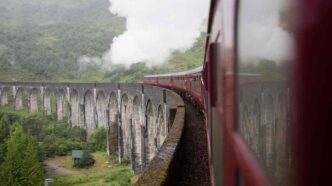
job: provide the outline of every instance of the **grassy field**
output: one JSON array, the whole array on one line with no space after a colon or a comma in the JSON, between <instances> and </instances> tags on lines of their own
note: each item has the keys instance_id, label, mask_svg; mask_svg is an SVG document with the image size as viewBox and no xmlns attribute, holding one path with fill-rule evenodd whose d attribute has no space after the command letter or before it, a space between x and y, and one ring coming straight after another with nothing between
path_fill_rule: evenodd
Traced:
<instances>
[{"instance_id":1,"label":"grassy field","mask_svg":"<svg viewBox=\"0 0 332 186\"><path fill-rule=\"evenodd\" d=\"M108 157L106 153L102 152L93 153L94 158L96 162L94 166L88 169L79 169L72 167L72 163L71 156L58 157L54 159L58 160L66 169L74 171L79 171L81 175L65 176L57 177L51 186L109 186L107 185L114 186L121 186L130 185L135 182L138 178L138 176L133 174L131 170L130 165L126 164L120 164L114 161L114 156L110 162L110 157Z\"/></svg>"},{"instance_id":2,"label":"grassy field","mask_svg":"<svg viewBox=\"0 0 332 186\"><path fill-rule=\"evenodd\" d=\"M58 158L64 166L66 168L70 170L79 171L85 174L98 172L102 171L106 171L110 169L113 165L116 162L110 162L110 157L104 152L95 152L97 153L92 153L93 156L96 161L94 165L94 166L91 167L87 169L81 169L73 167L73 162L71 156L59 157Z\"/></svg>"},{"instance_id":3,"label":"grassy field","mask_svg":"<svg viewBox=\"0 0 332 186\"><path fill-rule=\"evenodd\" d=\"M70 155L64 156L58 156L54 158L49 158L44 161L45 168L47 171L48 178L54 178L54 182L49 185L53 186L85 186L89 185L93 186L120 185L120 186L129 185L137 181L139 175L135 175L132 173L130 165L127 163L119 164L116 156L109 156L104 152L91 153L96 161L94 165L87 169L79 169L72 167L73 163ZM0 118L6 115L11 124L16 121L20 122L24 127L30 126L30 123L34 124L35 121L40 125L42 125L49 129L53 124L58 126L63 124L66 120L61 121L57 121L54 116L44 116L41 112L30 114L26 109L21 111L14 111L12 105L4 108L0 108ZM49 131L44 128L39 134L44 133L48 135ZM58 130L58 132L63 132L62 130ZM40 141L39 143L44 143L44 141ZM64 140L60 136L59 139ZM45 143L49 143L46 140Z\"/></svg>"},{"instance_id":4,"label":"grassy field","mask_svg":"<svg viewBox=\"0 0 332 186\"><path fill-rule=\"evenodd\" d=\"M60 177L54 180L56 181L49 186L109 186L123 186L130 185L136 181L138 176L134 176L131 172L130 168L127 166L116 166L110 170L92 173L88 175L68 176Z\"/></svg>"}]
</instances>

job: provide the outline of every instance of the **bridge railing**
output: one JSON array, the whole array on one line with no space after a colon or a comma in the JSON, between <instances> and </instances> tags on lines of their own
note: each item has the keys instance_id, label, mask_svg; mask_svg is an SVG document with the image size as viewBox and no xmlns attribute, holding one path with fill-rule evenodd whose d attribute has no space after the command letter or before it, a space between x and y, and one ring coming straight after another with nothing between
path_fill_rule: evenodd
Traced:
<instances>
[{"instance_id":1,"label":"bridge railing","mask_svg":"<svg viewBox=\"0 0 332 186\"><path fill-rule=\"evenodd\" d=\"M177 108L173 123L170 131L162 146L156 155L151 161L135 185L163 185L167 184L167 180L169 173L170 167L174 164L175 158L175 153L176 154L183 130L184 124L185 114L185 110L184 103L181 97L177 94L171 91L167 90L172 94L177 103Z\"/></svg>"}]
</instances>

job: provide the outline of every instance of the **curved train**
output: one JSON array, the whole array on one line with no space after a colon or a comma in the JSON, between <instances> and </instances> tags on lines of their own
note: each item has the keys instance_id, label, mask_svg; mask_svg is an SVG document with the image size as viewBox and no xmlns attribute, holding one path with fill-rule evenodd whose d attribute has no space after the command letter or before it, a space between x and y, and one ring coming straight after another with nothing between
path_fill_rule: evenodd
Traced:
<instances>
[{"instance_id":1,"label":"curved train","mask_svg":"<svg viewBox=\"0 0 332 186\"><path fill-rule=\"evenodd\" d=\"M211 181L213 185L332 185L329 176L332 155L328 137L332 120L330 116L332 105L331 97L332 93L331 86L332 53L330 52L332 40L332 2L327 0L312 1L308 0L299 0L287 5L283 0L278 4L267 5L268 1L250 0L211 0L204 61L204 66L190 71L175 73L144 76L144 84L159 86L175 90L195 104L199 105L205 115L206 123ZM292 53L291 57L282 54L274 55L273 51L287 48ZM280 47L271 41L284 42ZM273 57L266 56L270 51ZM253 53L256 59L250 57ZM266 29L265 33L260 31ZM266 15L271 13L270 17Z\"/></svg>"}]
</instances>

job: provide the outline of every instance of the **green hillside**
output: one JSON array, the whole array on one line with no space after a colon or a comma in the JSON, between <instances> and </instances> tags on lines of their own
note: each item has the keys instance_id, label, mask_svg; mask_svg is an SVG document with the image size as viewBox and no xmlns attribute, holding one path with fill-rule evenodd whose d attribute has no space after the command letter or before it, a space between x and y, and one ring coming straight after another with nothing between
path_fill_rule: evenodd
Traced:
<instances>
[{"instance_id":1,"label":"green hillside","mask_svg":"<svg viewBox=\"0 0 332 186\"><path fill-rule=\"evenodd\" d=\"M111 14L108 10L109 4L109 0L31 0L27 1L17 0L0 0L0 72L2 81L6 81L14 79L27 81L32 80L54 80L79 79L80 68L77 61L82 55L93 56L102 56L103 53L108 50L113 37L120 34L125 30L125 19Z\"/></svg>"},{"instance_id":2,"label":"green hillside","mask_svg":"<svg viewBox=\"0 0 332 186\"><path fill-rule=\"evenodd\" d=\"M0 81L45 81L98 82L142 82L144 74L178 71L189 69L201 65L203 57L204 39L205 35L201 36L192 48L185 52L176 51L171 56L169 62L160 67L147 68L144 63L140 63L133 65L128 70L121 67L117 68L111 72L107 72L100 64L90 64L82 68L78 61L82 56L100 57L108 50L112 41L113 37L118 35L125 31L125 19L111 14L108 9L109 5L109 0L31 0L27 1L19 0L0 0Z\"/></svg>"}]
</instances>

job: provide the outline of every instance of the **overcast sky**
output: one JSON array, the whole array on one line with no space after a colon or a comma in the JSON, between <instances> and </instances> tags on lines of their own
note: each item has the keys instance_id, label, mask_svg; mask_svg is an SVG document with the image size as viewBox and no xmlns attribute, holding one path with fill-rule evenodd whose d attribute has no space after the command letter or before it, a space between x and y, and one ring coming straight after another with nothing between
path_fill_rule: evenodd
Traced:
<instances>
[{"instance_id":1,"label":"overcast sky","mask_svg":"<svg viewBox=\"0 0 332 186\"><path fill-rule=\"evenodd\" d=\"M118 64L124 64L128 66L131 64L143 61L147 62L150 65L155 65L160 64L166 61L172 51L177 50L184 50L190 48L200 35L202 22L208 17L209 0L110 0L111 4L109 9L113 13L126 18L126 31L121 35L113 39L110 50L105 56L107 63Z\"/></svg>"}]
</instances>

